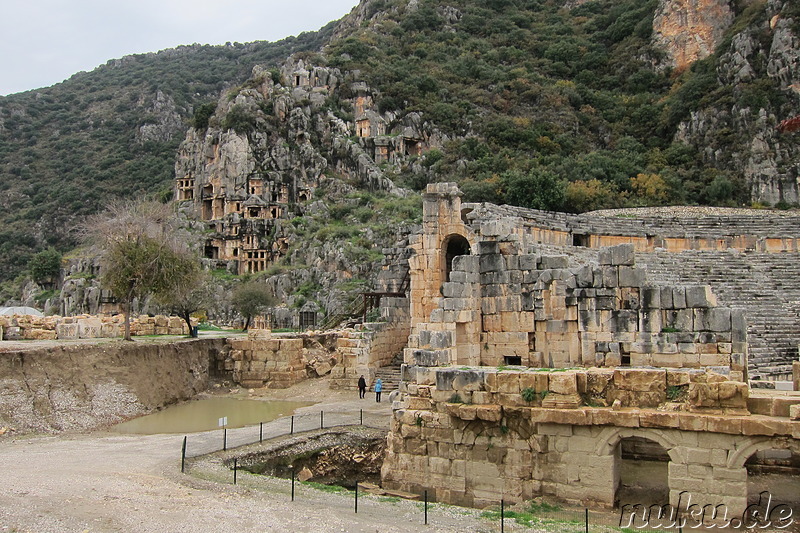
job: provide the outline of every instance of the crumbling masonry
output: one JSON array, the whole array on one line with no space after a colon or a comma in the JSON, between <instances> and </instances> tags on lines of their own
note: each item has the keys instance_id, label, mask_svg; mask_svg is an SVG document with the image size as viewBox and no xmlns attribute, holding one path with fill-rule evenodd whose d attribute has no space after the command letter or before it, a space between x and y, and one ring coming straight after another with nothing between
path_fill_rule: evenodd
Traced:
<instances>
[{"instance_id":1,"label":"crumbling masonry","mask_svg":"<svg viewBox=\"0 0 800 533\"><path fill-rule=\"evenodd\" d=\"M577 218L559 228L535 219L542 213L461 202L454 184L429 185L425 196L423 227L409 262L411 277L411 332L404 356L405 397L396 403L382 480L386 487L413 492L429 491L439 501L477 506L547 496L576 503L611 506L619 503L626 482L624 462L642 456L664 465L663 495L676 506L682 492L691 492L694 504L725 504L731 513L742 513L753 493L747 477L752 464L800 458L800 395L789 393L779 396L752 394L748 384L748 330L745 310L721 305L709 286L656 283L636 261L636 253L654 253L654 243L666 244L664 236L622 238L584 230L576 243ZM713 241L695 234L669 238L675 250L761 247L768 254L771 240L743 235ZM782 247L797 250L797 238L782 238Z\"/></svg>"}]
</instances>

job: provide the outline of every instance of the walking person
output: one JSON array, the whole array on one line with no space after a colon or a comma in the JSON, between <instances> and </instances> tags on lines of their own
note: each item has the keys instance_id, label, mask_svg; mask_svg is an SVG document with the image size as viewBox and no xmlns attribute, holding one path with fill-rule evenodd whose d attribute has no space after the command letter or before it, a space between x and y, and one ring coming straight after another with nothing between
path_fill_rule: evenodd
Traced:
<instances>
[{"instance_id":1,"label":"walking person","mask_svg":"<svg viewBox=\"0 0 800 533\"><path fill-rule=\"evenodd\" d=\"M380 402L381 400L382 382L381 378L378 378L375 383L374 389L376 394L376 402Z\"/></svg>"},{"instance_id":2,"label":"walking person","mask_svg":"<svg viewBox=\"0 0 800 533\"><path fill-rule=\"evenodd\" d=\"M363 375L362 374L358 381L359 398L361 399L365 398L366 389L367 387L365 379Z\"/></svg>"}]
</instances>

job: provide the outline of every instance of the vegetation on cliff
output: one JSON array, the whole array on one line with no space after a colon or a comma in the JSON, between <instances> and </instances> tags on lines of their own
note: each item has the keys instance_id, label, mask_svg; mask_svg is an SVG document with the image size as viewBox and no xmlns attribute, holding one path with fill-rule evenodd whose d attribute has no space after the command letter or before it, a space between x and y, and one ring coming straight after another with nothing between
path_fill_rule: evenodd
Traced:
<instances>
[{"instance_id":1,"label":"vegetation on cliff","mask_svg":"<svg viewBox=\"0 0 800 533\"><path fill-rule=\"evenodd\" d=\"M790 137L781 144L774 127L781 119L799 113L798 97L785 87L796 73L779 73L771 53L781 45L776 32L797 32L798 9L789 1L733 3L736 19L714 54L680 73L665 66L664 52L652 44L653 21L659 0L593 0L585 3L541 0L364 0L354 14L315 33L277 43L220 47L194 46L115 61L90 73L81 73L56 87L0 98L0 280L19 274L33 254L50 246L64 251L74 243L68 231L75 219L96 210L111 197L170 192L174 155L187 125L203 132L214 119L221 91L238 83L228 99L263 82L246 78L255 62L266 66L274 83L280 81L277 66L293 52L310 64L340 70L345 80L325 103L326 110L354 130L353 82L367 82L378 112L389 119L388 130L413 116L439 141L433 150L374 166L398 185L421 191L431 181L457 181L469 201L505 202L534 208L580 211L609 207L678 204L741 205L761 200L759 185L746 176L766 176L778 182L796 176L797 152ZM332 237L360 246L353 224L374 225L368 206L348 201L319 215L306 214L292 223L294 236L300 239L287 257L296 259ZM232 106L217 125L250 137L275 125L274 108ZM310 130L308 138L334 175L344 156L323 137ZM771 27L771 16L776 11L790 25ZM772 204L783 199L782 193L763 196ZM753 72L742 78L743 63Z\"/></svg>"}]
</instances>

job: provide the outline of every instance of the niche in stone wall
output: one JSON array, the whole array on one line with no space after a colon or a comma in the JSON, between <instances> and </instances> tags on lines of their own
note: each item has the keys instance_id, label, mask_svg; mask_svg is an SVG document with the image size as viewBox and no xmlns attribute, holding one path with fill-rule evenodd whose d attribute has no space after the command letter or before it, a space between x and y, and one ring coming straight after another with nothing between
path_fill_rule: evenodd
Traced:
<instances>
[{"instance_id":1,"label":"niche in stone wall","mask_svg":"<svg viewBox=\"0 0 800 533\"><path fill-rule=\"evenodd\" d=\"M450 281L450 273L452 270L452 264L455 257L463 255L470 255L471 251L470 245L467 239L460 235L454 234L454 235L447 236L443 242L444 260L444 281Z\"/></svg>"}]
</instances>

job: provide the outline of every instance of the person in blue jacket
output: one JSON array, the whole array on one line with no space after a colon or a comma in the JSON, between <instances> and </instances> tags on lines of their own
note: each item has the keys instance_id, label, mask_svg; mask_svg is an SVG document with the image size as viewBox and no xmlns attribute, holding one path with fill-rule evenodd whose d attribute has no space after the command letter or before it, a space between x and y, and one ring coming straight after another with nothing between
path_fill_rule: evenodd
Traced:
<instances>
[{"instance_id":1,"label":"person in blue jacket","mask_svg":"<svg viewBox=\"0 0 800 533\"><path fill-rule=\"evenodd\" d=\"M378 378L375 383L374 388L376 395L376 402L380 402L381 393L382 389L382 379Z\"/></svg>"}]
</instances>

